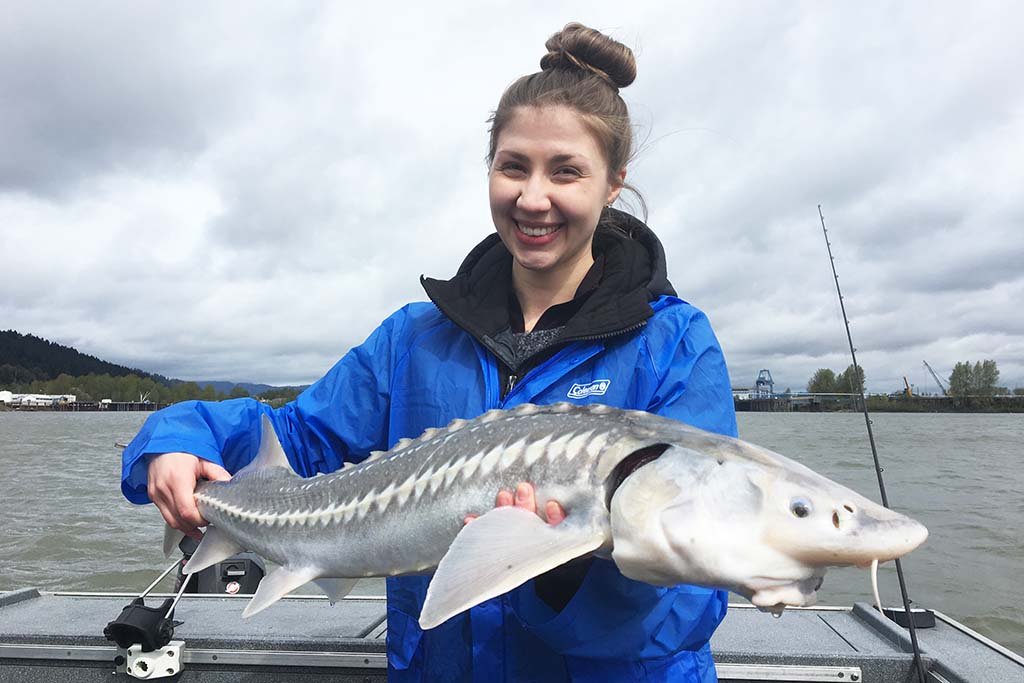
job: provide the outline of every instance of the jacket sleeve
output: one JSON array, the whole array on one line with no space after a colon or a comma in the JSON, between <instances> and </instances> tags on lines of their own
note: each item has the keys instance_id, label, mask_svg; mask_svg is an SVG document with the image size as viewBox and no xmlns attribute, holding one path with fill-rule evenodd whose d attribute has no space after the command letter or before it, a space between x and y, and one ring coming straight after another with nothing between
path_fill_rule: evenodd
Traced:
<instances>
[{"instance_id":1,"label":"jacket sleeve","mask_svg":"<svg viewBox=\"0 0 1024 683\"><path fill-rule=\"evenodd\" d=\"M595 559L578 590L562 611L556 613L536 597L531 582L514 598L514 608L529 629L563 655L590 658L631 660L664 658L684 650L698 650L703 648L727 611L726 591L686 585L667 588L657 587L623 577L612 561ZM642 340L648 357L646 367L648 387L641 393L650 397L648 405L633 406L726 435L737 434L731 390L723 354L706 317L688 304L677 302L678 310L670 312L673 323L652 325Z\"/></svg>"},{"instance_id":2,"label":"jacket sleeve","mask_svg":"<svg viewBox=\"0 0 1024 683\"><path fill-rule=\"evenodd\" d=\"M174 405L150 415L140 431L124 451L122 459L122 492L129 501L140 504L150 502L147 492L147 456L170 452L187 452L223 466L230 472L236 472L253 458L259 447L261 414L269 416L293 468L301 477L337 470L345 460L359 461L371 451L386 448L390 402L390 371L394 366L394 356L403 347L399 341L408 317L408 308L404 308L385 320L362 345L353 348L322 378L308 388L292 402L276 410L254 399L240 399L218 402L189 401Z\"/></svg>"}]
</instances>

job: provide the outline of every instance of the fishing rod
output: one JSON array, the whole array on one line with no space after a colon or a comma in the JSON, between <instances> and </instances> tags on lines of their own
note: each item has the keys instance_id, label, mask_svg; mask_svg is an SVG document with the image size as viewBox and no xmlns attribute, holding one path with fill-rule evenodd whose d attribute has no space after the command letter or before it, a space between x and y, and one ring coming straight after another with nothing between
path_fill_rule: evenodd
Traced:
<instances>
[{"instance_id":1,"label":"fishing rod","mask_svg":"<svg viewBox=\"0 0 1024 683\"><path fill-rule=\"evenodd\" d=\"M886 508L890 508L887 496L881 467L873 435L872 422L869 416L864 391L863 375L857 360L848 318L845 309L844 299L841 290L823 213L819 203L818 210L838 296L852 360L854 376L858 385L857 389L864 416L882 503ZM919 683L926 683L925 672L922 661L915 625L900 559L896 558L895 563L904 610L907 620L913 652L914 664L918 674ZM880 602L877 598L879 612L884 616Z\"/></svg>"}]
</instances>

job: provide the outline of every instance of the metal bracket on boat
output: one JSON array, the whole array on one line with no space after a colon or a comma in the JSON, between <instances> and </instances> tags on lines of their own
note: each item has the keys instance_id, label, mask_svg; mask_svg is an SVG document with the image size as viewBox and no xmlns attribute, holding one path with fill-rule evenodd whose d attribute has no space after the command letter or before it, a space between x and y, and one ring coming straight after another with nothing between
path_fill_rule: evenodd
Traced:
<instances>
[{"instance_id":1,"label":"metal bracket on boat","mask_svg":"<svg viewBox=\"0 0 1024 683\"><path fill-rule=\"evenodd\" d=\"M183 582L176 596L164 600L158 607L146 607L143 599L172 571L179 565L180 561L174 561L145 591L123 608L121 614L104 628L104 636L118 645L118 652L114 662L118 672L142 679L171 676L179 672L183 667L181 654L185 641L172 641L175 627L184 622L173 620L173 612L185 589L187 582Z\"/></svg>"},{"instance_id":2,"label":"metal bracket on boat","mask_svg":"<svg viewBox=\"0 0 1024 683\"><path fill-rule=\"evenodd\" d=\"M909 628L911 619L915 627L919 629L925 629L934 628L936 623L934 613L930 610L919 608L911 608L910 615L910 619L908 619L907 614L903 607L883 608L883 614L889 619L893 621L903 628Z\"/></svg>"},{"instance_id":3,"label":"metal bracket on boat","mask_svg":"<svg viewBox=\"0 0 1024 683\"><path fill-rule=\"evenodd\" d=\"M118 655L115 659L116 673L125 673L137 679L153 679L174 676L183 669L182 655L184 648L184 641L172 640L157 650L149 651L143 651L139 645L133 645L124 650L119 649Z\"/></svg>"}]
</instances>

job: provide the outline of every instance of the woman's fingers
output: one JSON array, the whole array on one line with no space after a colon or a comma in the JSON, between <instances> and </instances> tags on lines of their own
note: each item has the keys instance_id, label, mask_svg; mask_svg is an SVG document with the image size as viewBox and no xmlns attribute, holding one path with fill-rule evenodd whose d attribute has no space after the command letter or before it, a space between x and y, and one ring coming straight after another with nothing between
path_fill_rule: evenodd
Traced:
<instances>
[{"instance_id":1,"label":"woman's fingers","mask_svg":"<svg viewBox=\"0 0 1024 683\"><path fill-rule=\"evenodd\" d=\"M199 459L199 468L198 473L200 478L212 481L220 481L231 479L231 474L221 466L207 460Z\"/></svg>"},{"instance_id":2,"label":"woman's fingers","mask_svg":"<svg viewBox=\"0 0 1024 683\"><path fill-rule=\"evenodd\" d=\"M162 454L151 459L148 468L148 491L151 499L157 506L168 525L196 539L202 538L198 528L206 525L207 521L200 514L194 500L194 492L198 478L210 478L219 479L230 478L229 474L220 467L187 453L174 452Z\"/></svg>"},{"instance_id":3,"label":"woman's fingers","mask_svg":"<svg viewBox=\"0 0 1024 683\"><path fill-rule=\"evenodd\" d=\"M495 507L506 507L515 505L534 513L538 512L535 490L532 484L523 481L516 488L515 492L504 490L499 491L495 500ZM550 500L545 504L542 516L546 517L548 524L553 525L561 523L568 516L558 501ZM476 513L464 516L463 523L467 524L477 518Z\"/></svg>"},{"instance_id":4,"label":"woman's fingers","mask_svg":"<svg viewBox=\"0 0 1024 683\"><path fill-rule=\"evenodd\" d=\"M545 506L545 513L548 524L553 526L562 522L566 517L565 511L557 501L549 500Z\"/></svg>"},{"instance_id":5,"label":"woman's fingers","mask_svg":"<svg viewBox=\"0 0 1024 683\"><path fill-rule=\"evenodd\" d=\"M518 484L515 495L515 505L536 514L537 508L534 487L530 484L525 482Z\"/></svg>"}]
</instances>

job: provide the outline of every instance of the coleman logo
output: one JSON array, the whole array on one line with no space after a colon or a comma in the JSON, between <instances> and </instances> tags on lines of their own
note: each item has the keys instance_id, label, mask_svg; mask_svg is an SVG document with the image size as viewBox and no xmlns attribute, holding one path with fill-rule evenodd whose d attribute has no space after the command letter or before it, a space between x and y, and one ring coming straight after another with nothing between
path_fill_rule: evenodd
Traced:
<instances>
[{"instance_id":1,"label":"coleman logo","mask_svg":"<svg viewBox=\"0 0 1024 683\"><path fill-rule=\"evenodd\" d=\"M600 396L605 394L610 386L611 382L607 379L601 379L585 384L580 384L574 383L568 392L567 397L573 399L581 399L593 396Z\"/></svg>"}]
</instances>

